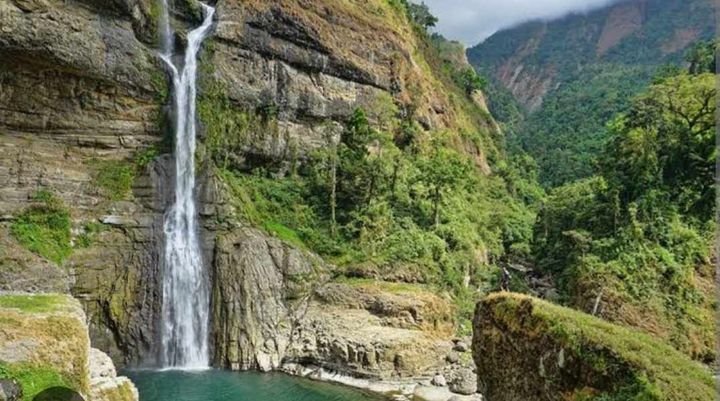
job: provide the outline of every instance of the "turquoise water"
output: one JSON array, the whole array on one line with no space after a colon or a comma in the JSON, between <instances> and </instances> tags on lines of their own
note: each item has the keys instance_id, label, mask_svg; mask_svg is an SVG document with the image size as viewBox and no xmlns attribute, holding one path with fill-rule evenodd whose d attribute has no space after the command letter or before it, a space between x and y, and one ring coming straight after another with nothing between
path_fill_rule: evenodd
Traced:
<instances>
[{"instance_id":1,"label":"turquoise water","mask_svg":"<svg viewBox=\"0 0 720 401\"><path fill-rule=\"evenodd\" d=\"M141 401L384 401L381 397L343 386L313 381L277 373L262 374L258 373L242 373L214 370L198 372L166 371L128 371L122 373L132 379L138 388Z\"/></svg>"}]
</instances>

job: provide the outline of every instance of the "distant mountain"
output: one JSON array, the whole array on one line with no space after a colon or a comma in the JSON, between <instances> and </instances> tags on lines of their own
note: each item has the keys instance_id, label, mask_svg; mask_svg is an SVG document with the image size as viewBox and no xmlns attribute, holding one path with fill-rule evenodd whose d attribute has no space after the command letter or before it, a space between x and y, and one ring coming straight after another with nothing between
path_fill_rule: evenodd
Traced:
<instances>
[{"instance_id":1,"label":"distant mountain","mask_svg":"<svg viewBox=\"0 0 720 401\"><path fill-rule=\"evenodd\" d=\"M698 41L712 38L714 34L713 6L710 0L628 0L582 15L576 14L548 22L533 21L495 34L482 43L468 50L469 61L480 71L489 77L495 87L490 90L490 107L497 118L505 123L511 134L510 144L525 150L539 161L541 179L546 186L553 186L592 174L594 156L601 146L606 122L627 104L631 97L644 88L661 66L681 63L688 48Z\"/></svg>"}]
</instances>

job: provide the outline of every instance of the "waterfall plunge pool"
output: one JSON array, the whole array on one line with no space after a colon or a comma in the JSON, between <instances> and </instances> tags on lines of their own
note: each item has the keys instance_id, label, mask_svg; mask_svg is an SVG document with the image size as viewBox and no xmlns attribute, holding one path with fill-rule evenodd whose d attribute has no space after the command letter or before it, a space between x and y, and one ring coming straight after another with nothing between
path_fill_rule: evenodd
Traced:
<instances>
[{"instance_id":1,"label":"waterfall plunge pool","mask_svg":"<svg viewBox=\"0 0 720 401\"><path fill-rule=\"evenodd\" d=\"M139 390L140 401L385 401L384 397L341 385L319 382L280 373L235 372L218 370L211 370L192 372L173 370L158 371L146 370L130 370L122 373L133 381Z\"/></svg>"}]
</instances>

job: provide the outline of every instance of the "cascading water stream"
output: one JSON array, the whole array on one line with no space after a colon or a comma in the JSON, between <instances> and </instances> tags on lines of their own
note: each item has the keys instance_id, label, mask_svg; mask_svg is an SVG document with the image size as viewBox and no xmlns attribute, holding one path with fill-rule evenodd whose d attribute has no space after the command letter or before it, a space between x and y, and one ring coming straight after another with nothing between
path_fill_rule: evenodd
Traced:
<instances>
[{"instance_id":1,"label":"cascading water stream","mask_svg":"<svg viewBox=\"0 0 720 401\"><path fill-rule=\"evenodd\" d=\"M193 369L203 369L209 366L208 334L209 318L209 285L203 266L198 234L198 222L194 196L195 180L194 158L196 141L196 92L197 54L203 41L210 34L215 9L200 2L204 15L203 24L187 34L187 45L182 66L174 64L172 50L172 33L169 23L169 13L167 0L162 0L161 35L163 41L161 58L165 61L171 73L174 92L175 140L175 203L165 216L164 227L165 243L163 283L162 344L161 363L164 368Z\"/></svg>"}]
</instances>

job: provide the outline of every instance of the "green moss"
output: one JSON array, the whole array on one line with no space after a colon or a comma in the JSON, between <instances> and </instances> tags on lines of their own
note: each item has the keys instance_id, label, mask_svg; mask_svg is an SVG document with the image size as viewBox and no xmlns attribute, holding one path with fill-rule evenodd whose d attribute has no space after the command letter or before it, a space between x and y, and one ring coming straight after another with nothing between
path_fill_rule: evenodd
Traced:
<instances>
[{"instance_id":1,"label":"green moss","mask_svg":"<svg viewBox=\"0 0 720 401\"><path fill-rule=\"evenodd\" d=\"M81 248L87 248L93 245L98 234L105 230L105 226L103 224L93 221L84 224L82 228L82 232L78 235L75 241L76 247Z\"/></svg>"},{"instance_id":2,"label":"green moss","mask_svg":"<svg viewBox=\"0 0 720 401\"><path fill-rule=\"evenodd\" d=\"M206 136L203 142L205 155L215 161L216 165L224 168L238 164L238 155L242 154L246 147L263 140L269 135L278 136L279 132L277 124L277 106L272 103L262 104L253 110L240 107L232 102L228 96L226 88L220 83L211 79L204 79L202 83L202 90L198 100L198 115L206 130Z\"/></svg>"},{"instance_id":3,"label":"green moss","mask_svg":"<svg viewBox=\"0 0 720 401\"><path fill-rule=\"evenodd\" d=\"M134 155L134 163L138 171L141 172L146 169L148 165L154 161L160 154L160 149L156 146L150 146L150 147L140 150Z\"/></svg>"},{"instance_id":4,"label":"green moss","mask_svg":"<svg viewBox=\"0 0 720 401\"><path fill-rule=\"evenodd\" d=\"M130 195L135 176L135 170L133 165L127 161L117 160L94 160L90 162L95 168L94 184L100 189L101 193L109 199L115 201L127 199Z\"/></svg>"},{"instance_id":5,"label":"green moss","mask_svg":"<svg viewBox=\"0 0 720 401\"><path fill-rule=\"evenodd\" d=\"M52 312L65 305L64 296L56 295L49 295L43 294L41 295L4 295L0 296L0 308L6 308L17 309L26 313L45 313Z\"/></svg>"},{"instance_id":6,"label":"green moss","mask_svg":"<svg viewBox=\"0 0 720 401\"><path fill-rule=\"evenodd\" d=\"M165 73L158 69L154 69L151 73L151 84L156 92L156 100L158 104L163 105L168 101L169 97L169 86L168 79Z\"/></svg>"},{"instance_id":7,"label":"green moss","mask_svg":"<svg viewBox=\"0 0 720 401\"><path fill-rule=\"evenodd\" d=\"M284 241L297 246L301 248L305 248L304 244L298 233L294 230L280 223L275 222L271 221L263 222L263 227L267 232Z\"/></svg>"},{"instance_id":8,"label":"green moss","mask_svg":"<svg viewBox=\"0 0 720 401\"><path fill-rule=\"evenodd\" d=\"M46 191L39 191L35 196L35 200L39 203L28 208L14 220L11 226L11 233L18 241L22 245L29 250L58 264L62 263L71 254L71 236L70 229L71 225L69 211L52 194Z\"/></svg>"},{"instance_id":9,"label":"green moss","mask_svg":"<svg viewBox=\"0 0 720 401\"><path fill-rule=\"evenodd\" d=\"M0 378L13 379L17 380L20 384L23 390L23 400L30 401L43 390L53 387L70 387L69 381L61 374L55 370L44 366L37 366L30 364L9 364L0 362Z\"/></svg>"}]
</instances>

